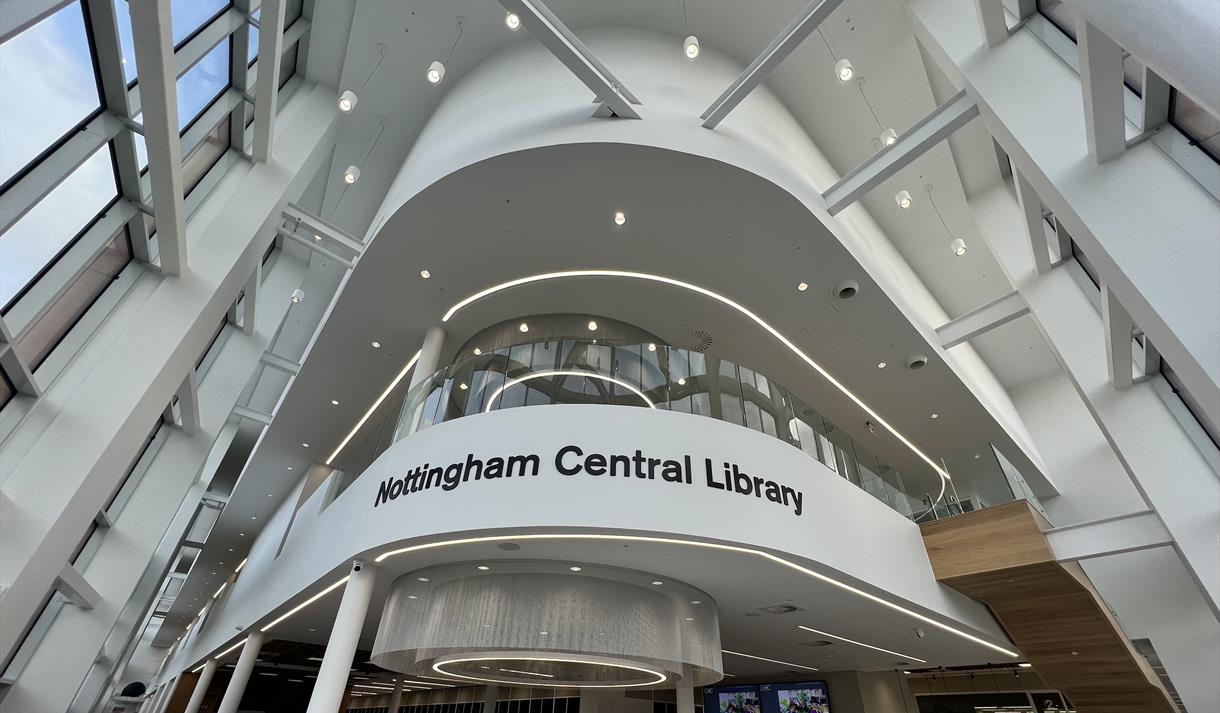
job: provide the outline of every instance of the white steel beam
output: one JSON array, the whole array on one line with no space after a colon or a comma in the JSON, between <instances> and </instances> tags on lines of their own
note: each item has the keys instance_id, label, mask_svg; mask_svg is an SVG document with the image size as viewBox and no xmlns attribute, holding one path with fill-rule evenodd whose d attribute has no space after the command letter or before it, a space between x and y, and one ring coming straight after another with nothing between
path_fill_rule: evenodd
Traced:
<instances>
[{"instance_id":1,"label":"white steel beam","mask_svg":"<svg viewBox=\"0 0 1220 713\"><path fill-rule=\"evenodd\" d=\"M242 325L243 332L248 335L254 335L256 326L256 315L257 305L262 283L262 264L260 263L253 270L244 287Z\"/></svg>"},{"instance_id":2,"label":"white steel beam","mask_svg":"<svg viewBox=\"0 0 1220 713\"><path fill-rule=\"evenodd\" d=\"M1018 292L1014 291L952 320L936 328L936 332L946 349L954 347L1022 316L1029 312L1028 306Z\"/></svg>"},{"instance_id":3,"label":"white steel beam","mask_svg":"<svg viewBox=\"0 0 1220 713\"><path fill-rule=\"evenodd\" d=\"M842 0L813 0L751 63L746 69L701 116L705 128L713 129L755 88L764 81L771 71L776 67L841 4Z\"/></svg>"},{"instance_id":4,"label":"white steel beam","mask_svg":"<svg viewBox=\"0 0 1220 713\"><path fill-rule=\"evenodd\" d=\"M309 231L339 244L358 254L363 251L364 245L361 241L338 226L293 204L289 204L283 211L284 217L298 224L296 230L300 231L302 225Z\"/></svg>"},{"instance_id":5,"label":"white steel beam","mask_svg":"<svg viewBox=\"0 0 1220 713\"><path fill-rule=\"evenodd\" d=\"M1077 34L1080 57L1080 76L1084 107L1085 126L1089 153L1097 163L1104 163L1122 154L1126 148L1123 83L1123 51L1119 45L1086 21L1082 20L1078 22Z\"/></svg>"},{"instance_id":6,"label":"white steel beam","mask_svg":"<svg viewBox=\"0 0 1220 713\"><path fill-rule=\"evenodd\" d=\"M272 415L252 409L245 406L237 405L232 408L232 413L236 416L249 419L269 426L272 421Z\"/></svg>"},{"instance_id":7,"label":"white steel beam","mask_svg":"<svg viewBox=\"0 0 1220 713\"><path fill-rule=\"evenodd\" d=\"M184 379L177 392L181 423L181 428L186 435L193 435L199 430L200 416L200 408L198 390L198 380L196 370L192 368Z\"/></svg>"},{"instance_id":8,"label":"white steel beam","mask_svg":"<svg viewBox=\"0 0 1220 713\"><path fill-rule=\"evenodd\" d=\"M540 0L499 0L500 4L507 10L516 14L523 25L583 83L590 89L605 108L616 117L629 119L640 119L639 113L631 105L641 103L595 56L589 48Z\"/></svg>"},{"instance_id":9,"label":"white steel beam","mask_svg":"<svg viewBox=\"0 0 1220 713\"><path fill-rule=\"evenodd\" d=\"M893 145L886 147L845 176L823 194L829 213L835 215L859 199L978 115L978 105L963 90L947 101L902 135Z\"/></svg>"},{"instance_id":10,"label":"white steel beam","mask_svg":"<svg viewBox=\"0 0 1220 713\"><path fill-rule=\"evenodd\" d=\"M323 246L322 241L306 238L281 227L277 229L277 235L297 243L343 266L347 269L351 269L355 266L353 261L343 257Z\"/></svg>"},{"instance_id":11,"label":"white steel beam","mask_svg":"<svg viewBox=\"0 0 1220 713\"><path fill-rule=\"evenodd\" d=\"M1143 73L1141 131L1151 131L1167 123L1170 115L1171 85L1153 70L1145 66Z\"/></svg>"},{"instance_id":12,"label":"white steel beam","mask_svg":"<svg viewBox=\"0 0 1220 713\"><path fill-rule=\"evenodd\" d=\"M56 579L55 585L57 590L66 597L69 602L83 610L91 610L101 601L101 597L95 588L87 582L78 570L72 564L65 564Z\"/></svg>"},{"instance_id":13,"label":"white steel beam","mask_svg":"<svg viewBox=\"0 0 1220 713\"><path fill-rule=\"evenodd\" d=\"M147 0L131 4L130 10L136 58L140 73L141 100L156 225L161 271L172 275L181 275L187 263L185 217L181 146L179 135L170 0Z\"/></svg>"},{"instance_id":14,"label":"white steel beam","mask_svg":"<svg viewBox=\"0 0 1220 713\"><path fill-rule=\"evenodd\" d=\"M1158 516L1151 509L1119 516L1056 528L1045 531L1048 543L1057 561L1075 561L1136 551L1157 547L1172 545L1173 539Z\"/></svg>"},{"instance_id":15,"label":"white steel beam","mask_svg":"<svg viewBox=\"0 0 1220 713\"><path fill-rule=\"evenodd\" d=\"M301 366L300 363L269 351L267 351L260 357L260 361L267 366L292 375L298 374Z\"/></svg>"},{"instance_id":16,"label":"white steel beam","mask_svg":"<svg viewBox=\"0 0 1220 713\"><path fill-rule=\"evenodd\" d=\"M1101 290L1101 306L1107 362L1110 381L1114 387L1121 390L1130 387L1133 383L1133 336L1134 324L1131 317L1118 300L1107 284L1103 284Z\"/></svg>"},{"instance_id":17,"label":"white steel beam","mask_svg":"<svg viewBox=\"0 0 1220 713\"><path fill-rule=\"evenodd\" d=\"M258 62L259 69L256 80L253 155L256 162L269 163L272 154L274 127L277 111L280 68L283 38L284 0L262 0L261 6Z\"/></svg>"},{"instance_id":18,"label":"white steel beam","mask_svg":"<svg viewBox=\"0 0 1220 713\"><path fill-rule=\"evenodd\" d=\"M44 19L72 1L70 0L5 0L0 5L0 42L4 42Z\"/></svg>"},{"instance_id":19,"label":"white steel beam","mask_svg":"<svg viewBox=\"0 0 1220 713\"><path fill-rule=\"evenodd\" d=\"M1008 31L1003 4L1000 0L975 0L976 13L982 33L988 47L996 47L1008 38Z\"/></svg>"}]
</instances>

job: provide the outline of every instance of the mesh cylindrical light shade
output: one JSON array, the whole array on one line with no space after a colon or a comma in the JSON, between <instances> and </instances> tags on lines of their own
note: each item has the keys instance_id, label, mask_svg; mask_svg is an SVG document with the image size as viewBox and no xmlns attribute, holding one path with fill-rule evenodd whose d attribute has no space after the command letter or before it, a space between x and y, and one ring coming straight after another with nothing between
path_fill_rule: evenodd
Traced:
<instances>
[{"instance_id":1,"label":"mesh cylindrical light shade","mask_svg":"<svg viewBox=\"0 0 1220 713\"><path fill-rule=\"evenodd\" d=\"M673 686L676 678L685 678L700 686L723 677L718 620L714 603L700 591L673 582L663 589L585 573L578 575L534 571L460 575L445 579L443 572L429 572L428 583L419 583L419 572L397 579L387 600L370 660L378 666L403 673L433 675L438 672L478 681L539 686Z\"/></svg>"}]
</instances>

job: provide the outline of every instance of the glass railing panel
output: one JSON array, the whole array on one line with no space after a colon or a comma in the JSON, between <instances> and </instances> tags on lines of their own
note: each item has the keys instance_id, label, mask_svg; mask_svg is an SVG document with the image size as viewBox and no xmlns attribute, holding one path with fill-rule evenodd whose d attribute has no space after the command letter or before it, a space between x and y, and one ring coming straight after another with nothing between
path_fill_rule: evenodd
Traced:
<instances>
[{"instance_id":1,"label":"glass railing panel","mask_svg":"<svg viewBox=\"0 0 1220 713\"><path fill-rule=\"evenodd\" d=\"M745 425L745 417L741 393L741 388L736 365L728 360L721 359L717 366L716 377L713 381L713 393L718 392L720 409L719 419L740 425Z\"/></svg>"}]
</instances>

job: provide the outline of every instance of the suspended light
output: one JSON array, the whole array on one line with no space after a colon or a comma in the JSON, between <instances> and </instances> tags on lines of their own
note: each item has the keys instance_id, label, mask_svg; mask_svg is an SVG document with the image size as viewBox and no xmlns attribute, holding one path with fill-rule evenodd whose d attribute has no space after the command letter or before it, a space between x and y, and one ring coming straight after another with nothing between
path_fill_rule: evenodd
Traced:
<instances>
[{"instance_id":1,"label":"suspended light","mask_svg":"<svg viewBox=\"0 0 1220 713\"><path fill-rule=\"evenodd\" d=\"M951 241L950 246L951 249L956 256L961 256L967 253L967 246L964 240L960 238L957 238Z\"/></svg>"},{"instance_id":2,"label":"suspended light","mask_svg":"<svg viewBox=\"0 0 1220 713\"><path fill-rule=\"evenodd\" d=\"M354 92L350 90L343 91L338 100L338 107L341 112L347 113L352 111L356 106L358 102L358 98Z\"/></svg>"},{"instance_id":3,"label":"suspended light","mask_svg":"<svg viewBox=\"0 0 1220 713\"><path fill-rule=\"evenodd\" d=\"M519 29L522 24L518 15L510 11L505 15L505 25L511 30L515 31Z\"/></svg>"},{"instance_id":4,"label":"suspended light","mask_svg":"<svg viewBox=\"0 0 1220 713\"><path fill-rule=\"evenodd\" d=\"M427 69L426 76L430 83L437 84L441 82L445 74L445 66L441 61L437 60L432 62Z\"/></svg>"},{"instance_id":5,"label":"suspended light","mask_svg":"<svg viewBox=\"0 0 1220 713\"><path fill-rule=\"evenodd\" d=\"M854 67L848 59L844 58L838 61L835 66L835 74L839 81L845 83L849 82L854 76Z\"/></svg>"},{"instance_id":6,"label":"suspended light","mask_svg":"<svg viewBox=\"0 0 1220 713\"><path fill-rule=\"evenodd\" d=\"M292 303L297 304L301 303L305 297L305 293L302 289L298 288L293 290L290 298Z\"/></svg>"},{"instance_id":7,"label":"suspended light","mask_svg":"<svg viewBox=\"0 0 1220 713\"><path fill-rule=\"evenodd\" d=\"M882 132L879 138L881 142L884 146L889 146L894 144L897 140L897 134L895 130L890 128Z\"/></svg>"},{"instance_id":8,"label":"suspended light","mask_svg":"<svg viewBox=\"0 0 1220 713\"><path fill-rule=\"evenodd\" d=\"M698 38L692 35L686 38L684 42L684 50L685 56L689 59L694 59L698 57L700 52L700 44Z\"/></svg>"},{"instance_id":9,"label":"suspended light","mask_svg":"<svg viewBox=\"0 0 1220 713\"><path fill-rule=\"evenodd\" d=\"M361 173L359 168L354 165L350 165L345 171L343 177L346 184L355 184L359 179Z\"/></svg>"},{"instance_id":10,"label":"suspended light","mask_svg":"<svg viewBox=\"0 0 1220 713\"><path fill-rule=\"evenodd\" d=\"M913 202L910 193L906 190L900 190L895 195L895 200L898 206L899 207L904 210L910 208Z\"/></svg>"}]
</instances>

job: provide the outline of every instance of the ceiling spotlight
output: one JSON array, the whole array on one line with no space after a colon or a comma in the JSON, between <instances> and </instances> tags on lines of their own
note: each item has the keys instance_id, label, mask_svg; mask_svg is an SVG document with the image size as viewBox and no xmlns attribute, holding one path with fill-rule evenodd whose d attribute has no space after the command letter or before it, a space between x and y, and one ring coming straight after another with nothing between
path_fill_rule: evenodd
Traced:
<instances>
[{"instance_id":1,"label":"ceiling spotlight","mask_svg":"<svg viewBox=\"0 0 1220 713\"><path fill-rule=\"evenodd\" d=\"M887 367L887 362L883 361L877 363L877 368L879 369L883 369Z\"/></svg>"},{"instance_id":2,"label":"ceiling spotlight","mask_svg":"<svg viewBox=\"0 0 1220 713\"><path fill-rule=\"evenodd\" d=\"M663 582L658 580L659 581L654 581L650 583L655 586L660 586L664 583Z\"/></svg>"},{"instance_id":3,"label":"ceiling spotlight","mask_svg":"<svg viewBox=\"0 0 1220 713\"><path fill-rule=\"evenodd\" d=\"M624 225L626 221L626 217L624 211L616 211L614 214L614 223L620 226Z\"/></svg>"},{"instance_id":4,"label":"ceiling spotlight","mask_svg":"<svg viewBox=\"0 0 1220 713\"><path fill-rule=\"evenodd\" d=\"M699 600L692 600L689 602L693 605L699 605L703 603Z\"/></svg>"},{"instance_id":5,"label":"ceiling spotlight","mask_svg":"<svg viewBox=\"0 0 1220 713\"><path fill-rule=\"evenodd\" d=\"M648 351L652 352L656 352L657 347L655 343L649 343L648 346Z\"/></svg>"},{"instance_id":6,"label":"ceiling spotlight","mask_svg":"<svg viewBox=\"0 0 1220 713\"><path fill-rule=\"evenodd\" d=\"M332 398L331 403L334 406L338 406L340 402L337 400L333 400Z\"/></svg>"},{"instance_id":7,"label":"ceiling spotlight","mask_svg":"<svg viewBox=\"0 0 1220 713\"><path fill-rule=\"evenodd\" d=\"M686 381L686 379L684 378L679 378L678 380L678 384L681 385L685 385Z\"/></svg>"},{"instance_id":8,"label":"ceiling spotlight","mask_svg":"<svg viewBox=\"0 0 1220 713\"><path fill-rule=\"evenodd\" d=\"M413 600L414 600L418 599L418 596L416 595L408 595L408 599Z\"/></svg>"},{"instance_id":9,"label":"ceiling spotlight","mask_svg":"<svg viewBox=\"0 0 1220 713\"><path fill-rule=\"evenodd\" d=\"M460 390L464 391L468 389L468 385L466 383L461 383L459 386Z\"/></svg>"},{"instance_id":10,"label":"ceiling spotlight","mask_svg":"<svg viewBox=\"0 0 1220 713\"><path fill-rule=\"evenodd\" d=\"M490 567L486 565L480 565L476 568L480 571L489 571Z\"/></svg>"},{"instance_id":11,"label":"ceiling spotlight","mask_svg":"<svg viewBox=\"0 0 1220 713\"><path fill-rule=\"evenodd\" d=\"M430 579L426 577L417 577L417 581L424 582L426 582L425 583L430 581Z\"/></svg>"},{"instance_id":12,"label":"ceiling spotlight","mask_svg":"<svg viewBox=\"0 0 1220 713\"><path fill-rule=\"evenodd\" d=\"M382 345L379 341L372 341L371 344L372 348L376 349L380 349Z\"/></svg>"},{"instance_id":13,"label":"ceiling spotlight","mask_svg":"<svg viewBox=\"0 0 1220 713\"><path fill-rule=\"evenodd\" d=\"M524 322L520 324L518 328L520 332L525 333L529 331L529 327L528 324Z\"/></svg>"},{"instance_id":14,"label":"ceiling spotlight","mask_svg":"<svg viewBox=\"0 0 1220 713\"><path fill-rule=\"evenodd\" d=\"M845 83L849 82L854 76L854 67L848 59L844 58L838 61L835 66L835 74L839 81Z\"/></svg>"},{"instance_id":15,"label":"ceiling spotlight","mask_svg":"<svg viewBox=\"0 0 1220 713\"><path fill-rule=\"evenodd\" d=\"M891 146L896 142L898 137L896 131L891 128L884 130L880 135L879 138L883 146Z\"/></svg>"},{"instance_id":16,"label":"ceiling spotlight","mask_svg":"<svg viewBox=\"0 0 1220 713\"><path fill-rule=\"evenodd\" d=\"M930 418L934 420L938 419L939 418L939 414L934 412L930 414Z\"/></svg>"},{"instance_id":17,"label":"ceiling spotlight","mask_svg":"<svg viewBox=\"0 0 1220 713\"><path fill-rule=\"evenodd\" d=\"M482 354L482 352L481 348L475 347L473 351L473 354L477 356Z\"/></svg>"},{"instance_id":18,"label":"ceiling spotlight","mask_svg":"<svg viewBox=\"0 0 1220 713\"><path fill-rule=\"evenodd\" d=\"M352 111L356 106L358 102L358 98L354 92L350 90L344 90L341 94L338 100L338 107L341 112L347 113Z\"/></svg>"},{"instance_id":19,"label":"ceiling spotlight","mask_svg":"<svg viewBox=\"0 0 1220 713\"><path fill-rule=\"evenodd\" d=\"M950 247L954 255L959 256L966 254L967 248L965 241L960 238L956 238L950 242Z\"/></svg>"},{"instance_id":20,"label":"ceiling spotlight","mask_svg":"<svg viewBox=\"0 0 1220 713\"><path fill-rule=\"evenodd\" d=\"M311 447L309 446L311 445L307 442L302 442L302 447L307 448Z\"/></svg>"},{"instance_id":21,"label":"ceiling spotlight","mask_svg":"<svg viewBox=\"0 0 1220 713\"><path fill-rule=\"evenodd\" d=\"M578 572L582 571L583 568L579 566L572 566L568 569L573 572Z\"/></svg>"},{"instance_id":22,"label":"ceiling spotlight","mask_svg":"<svg viewBox=\"0 0 1220 713\"><path fill-rule=\"evenodd\" d=\"M515 31L519 29L521 25L520 17L516 14L510 11L505 15L505 25L511 30Z\"/></svg>"},{"instance_id":23,"label":"ceiling spotlight","mask_svg":"<svg viewBox=\"0 0 1220 713\"><path fill-rule=\"evenodd\" d=\"M684 52L686 57L693 60L699 56L700 50L700 44L698 38L693 35L686 37L684 44Z\"/></svg>"},{"instance_id":24,"label":"ceiling spotlight","mask_svg":"<svg viewBox=\"0 0 1220 713\"><path fill-rule=\"evenodd\" d=\"M685 621L690 622L694 621L694 617L687 617L686 616Z\"/></svg>"},{"instance_id":25,"label":"ceiling spotlight","mask_svg":"<svg viewBox=\"0 0 1220 713\"><path fill-rule=\"evenodd\" d=\"M1033 665L1030 663L1026 662L1022 662L1017 665L1021 668L1031 668Z\"/></svg>"},{"instance_id":26,"label":"ceiling spotlight","mask_svg":"<svg viewBox=\"0 0 1220 713\"><path fill-rule=\"evenodd\" d=\"M429 270L425 269L420 271L420 274L421 278L426 279L430 279L431 275Z\"/></svg>"},{"instance_id":27,"label":"ceiling spotlight","mask_svg":"<svg viewBox=\"0 0 1220 713\"><path fill-rule=\"evenodd\" d=\"M809 287L809 283L801 281L797 286L797 290L802 292L806 291Z\"/></svg>"},{"instance_id":28,"label":"ceiling spotlight","mask_svg":"<svg viewBox=\"0 0 1220 713\"><path fill-rule=\"evenodd\" d=\"M437 84L441 82L445 74L445 66L441 61L437 60L431 63L428 68L426 74L427 79L430 83Z\"/></svg>"},{"instance_id":29,"label":"ceiling spotlight","mask_svg":"<svg viewBox=\"0 0 1220 713\"><path fill-rule=\"evenodd\" d=\"M597 330L598 326L596 321L591 320L587 324L587 328L589 331L593 331Z\"/></svg>"},{"instance_id":30,"label":"ceiling spotlight","mask_svg":"<svg viewBox=\"0 0 1220 713\"><path fill-rule=\"evenodd\" d=\"M294 470L293 466L289 466L291 465L285 467L287 471L292 471Z\"/></svg>"},{"instance_id":31,"label":"ceiling spotlight","mask_svg":"<svg viewBox=\"0 0 1220 713\"><path fill-rule=\"evenodd\" d=\"M350 185L356 183L360 176L360 169L354 165L348 166L343 175L344 182Z\"/></svg>"},{"instance_id":32,"label":"ceiling spotlight","mask_svg":"<svg viewBox=\"0 0 1220 713\"><path fill-rule=\"evenodd\" d=\"M305 296L305 292L302 289L298 288L293 290L290 297L291 302L295 304L302 302Z\"/></svg>"},{"instance_id":33,"label":"ceiling spotlight","mask_svg":"<svg viewBox=\"0 0 1220 713\"><path fill-rule=\"evenodd\" d=\"M913 202L910 194L906 189L898 191L895 195L895 201L900 208L904 210L910 208Z\"/></svg>"}]
</instances>

